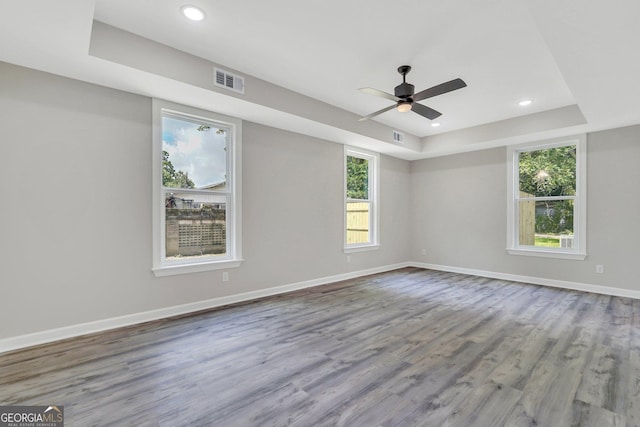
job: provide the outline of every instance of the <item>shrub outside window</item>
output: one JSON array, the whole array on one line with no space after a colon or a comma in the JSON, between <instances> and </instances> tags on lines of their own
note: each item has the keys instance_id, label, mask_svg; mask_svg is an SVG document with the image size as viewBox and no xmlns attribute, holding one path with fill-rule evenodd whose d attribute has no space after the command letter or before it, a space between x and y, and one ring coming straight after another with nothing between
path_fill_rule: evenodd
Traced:
<instances>
[{"instance_id":1,"label":"shrub outside window","mask_svg":"<svg viewBox=\"0 0 640 427\"><path fill-rule=\"evenodd\" d=\"M509 201L508 218L508 251L513 254L582 259L586 256L586 217L585 136L573 139L509 148L509 189L511 196Z\"/></svg>"}]
</instances>

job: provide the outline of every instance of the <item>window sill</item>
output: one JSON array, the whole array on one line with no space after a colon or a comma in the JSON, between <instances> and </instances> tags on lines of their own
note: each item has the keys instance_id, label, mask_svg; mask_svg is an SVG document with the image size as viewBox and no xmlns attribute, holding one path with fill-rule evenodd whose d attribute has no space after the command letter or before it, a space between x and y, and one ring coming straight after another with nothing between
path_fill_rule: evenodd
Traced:
<instances>
[{"instance_id":1,"label":"window sill","mask_svg":"<svg viewBox=\"0 0 640 427\"><path fill-rule=\"evenodd\" d=\"M374 244L370 245L354 246L345 247L344 249L344 253L351 253L362 252L378 250L380 248L380 244Z\"/></svg>"},{"instance_id":2,"label":"window sill","mask_svg":"<svg viewBox=\"0 0 640 427\"><path fill-rule=\"evenodd\" d=\"M155 267L152 270L156 277L161 277L193 273L210 271L233 268L236 268L240 266L243 260L241 259L235 259L233 260L217 261L197 263L176 265L171 265Z\"/></svg>"},{"instance_id":3,"label":"window sill","mask_svg":"<svg viewBox=\"0 0 640 427\"><path fill-rule=\"evenodd\" d=\"M547 258L566 259L573 260L584 260L588 254L584 253L572 252L555 250L539 249L510 248L506 248L507 252L511 255L526 256L542 257Z\"/></svg>"}]
</instances>

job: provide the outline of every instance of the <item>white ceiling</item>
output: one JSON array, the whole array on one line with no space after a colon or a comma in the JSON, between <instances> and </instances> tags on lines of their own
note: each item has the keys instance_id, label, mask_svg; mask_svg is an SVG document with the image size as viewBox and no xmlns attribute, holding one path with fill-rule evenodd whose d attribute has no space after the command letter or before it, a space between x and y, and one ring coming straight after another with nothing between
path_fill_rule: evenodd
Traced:
<instances>
[{"instance_id":1,"label":"white ceiling","mask_svg":"<svg viewBox=\"0 0 640 427\"><path fill-rule=\"evenodd\" d=\"M390 105L389 101L358 92L358 88L368 86L389 92L402 80L396 69L405 63L414 67L407 79L418 91L460 76L469 87L421 102L442 112L437 129L418 114L390 111L376 118L378 122L429 140L430 136L484 126L510 118L521 117L577 104L587 122L582 131L640 123L640 109L636 105L640 92L640 61L637 54L640 41L640 1L618 0L614 3L586 0L401 0L324 0L320 1L274 0L268 2L256 0L56 0L25 0L3 4L0 19L0 60L139 93L157 96L142 75L125 67L109 67L88 55L92 24L94 19L310 97L362 116ZM180 7L188 2L204 9L208 18L198 23L187 21L180 13ZM517 102L528 97L535 102L527 108L520 107Z\"/></svg>"}]
</instances>

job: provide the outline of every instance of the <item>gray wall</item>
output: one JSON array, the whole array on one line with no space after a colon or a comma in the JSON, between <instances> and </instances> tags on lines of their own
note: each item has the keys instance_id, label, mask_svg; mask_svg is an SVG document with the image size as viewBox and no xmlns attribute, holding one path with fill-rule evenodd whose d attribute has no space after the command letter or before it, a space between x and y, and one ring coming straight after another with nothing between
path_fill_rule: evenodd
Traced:
<instances>
[{"instance_id":1,"label":"gray wall","mask_svg":"<svg viewBox=\"0 0 640 427\"><path fill-rule=\"evenodd\" d=\"M157 278L151 273L151 99L2 63L0 63L0 124L3 161L0 170L2 204L0 226L1 293L0 304L0 339L300 282L409 261L639 290L635 267L640 254L636 242L640 234L638 186L640 176L640 125L588 135L588 258L582 262L506 255L506 148L501 148L412 162L381 156L381 250L351 254L350 264L342 250L343 146L245 121L243 129L243 266L230 270L230 282L221 282L221 271ZM595 275L595 264L605 264L605 275Z\"/></svg>"},{"instance_id":2,"label":"gray wall","mask_svg":"<svg viewBox=\"0 0 640 427\"><path fill-rule=\"evenodd\" d=\"M412 224L416 227L412 244L412 260L439 265L621 288L640 291L636 265L640 256L638 241L640 234L640 199L637 194L640 179L640 125L589 134L587 138L587 198L587 231L588 257L583 261L564 260L508 255L506 251L506 147L411 162L413 198L411 204ZM605 274L595 274L595 264L604 264Z\"/></svg>"},{"instance_id":3,"label":"gray wall","mask_svg":"<svg viewBox=\"0 0 640 427\"><path fill-rule=\"evenodd\" d=\"M409 235L409 192L396 190L410 187L410 167L407 161L381 156L381 213L382 247L379 251L351 254L351 264L342 251L343 203L343 146L245 121L243 131L243 266L229 270L231 281L222 283L220 271L156 278L151 271L151 99L11 65L0 63L0 125L3 160L0 172L2 203L0 226L1 293L0 304L0 339L241 293L404 262L410 258Z\"/></svg>"}]
</instances>

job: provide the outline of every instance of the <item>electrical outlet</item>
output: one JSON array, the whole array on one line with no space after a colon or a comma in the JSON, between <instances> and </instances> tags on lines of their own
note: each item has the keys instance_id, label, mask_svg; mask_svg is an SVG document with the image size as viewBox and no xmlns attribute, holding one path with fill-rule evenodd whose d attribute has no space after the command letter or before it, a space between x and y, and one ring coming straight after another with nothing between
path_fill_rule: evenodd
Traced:
<instances>
[{"instance_id":1,"label":"electrical outlet","mask_svg":"<svg viewBox=\"0 0 640 427\"><path fill-rule=\"evenodd\" d=\"M351 258L348 254L346 258L347 263L350 263L351 262Z\"/></svg>"},{"instance_id":2,"label":"electrical outlet","mask_svg":"<svg viewBox=\"0 0 640 427\"><path fill-rule=\"evenodd\" d=\"M605 273L604 272L604 265L596 265L596 273L601 274Z\"/></svg>"},{"instance_id":3,"label":"electrical outlet","mask_svg":"<svg viewBox=\"0 0 640 427\"><path fill-rule=\"evenodd\" d=\"M426 249L423 248L422 251L422 255L426 255Z\"/></svg>"},{"instance_id":4,"label":"electrical outlet","mask_svg":"<svg viewBox=\"0 0 640 427\"><path fill-rule=\"evenodd\" d=\"M227 272L223 272L222 275L222 281L225 282L229 281L229 273Z\"/></svg>"}]
</instances>

